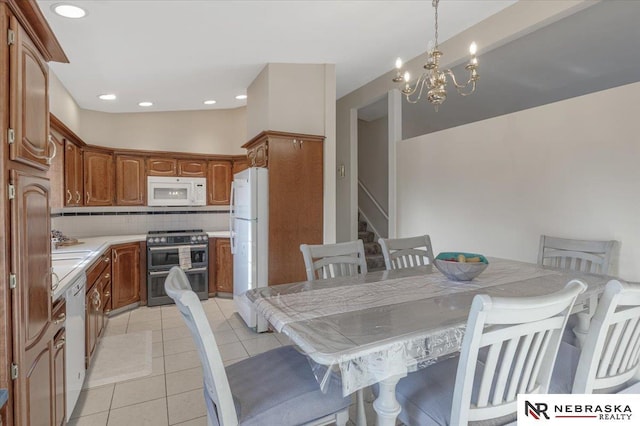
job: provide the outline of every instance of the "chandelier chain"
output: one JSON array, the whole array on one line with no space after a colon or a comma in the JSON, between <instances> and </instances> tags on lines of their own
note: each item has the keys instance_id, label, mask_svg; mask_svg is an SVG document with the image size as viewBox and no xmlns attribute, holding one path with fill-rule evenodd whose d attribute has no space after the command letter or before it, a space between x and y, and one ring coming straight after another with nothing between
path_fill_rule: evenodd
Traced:
<instances>
[{"instance_id":1,"label":"chandelier chain","mask_svg":"<svg viewBox=\"0 0 640 426\"><path fill-rule=\"evenodd\" d=\"M438 34L439 36L438 28L439 30L438 21L438 8L439 0L433 0L433 5L435 9L435 43L434 50L438 50Z\"/></svg>"}]
</instances>

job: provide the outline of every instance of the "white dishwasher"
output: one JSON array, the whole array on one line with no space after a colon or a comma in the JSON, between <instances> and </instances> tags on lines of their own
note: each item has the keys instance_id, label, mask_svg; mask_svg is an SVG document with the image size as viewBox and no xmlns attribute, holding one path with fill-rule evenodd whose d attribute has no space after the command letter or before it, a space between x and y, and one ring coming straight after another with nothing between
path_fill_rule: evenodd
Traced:
<instances>
[{"instance_id":1,"label":"white dishwasher","mask_svg":"<svg viewBox=\"0 0 640 426\"><path fill-rule=\"evenodd\" d=\"M66 372L66 417L68 422L72 413L82 388L85 376L85 323L86 277L83 272L65 293L66 307L66 322L65 326L66 330L66 360L65 364Z\"/></svg>"}]
</instances>

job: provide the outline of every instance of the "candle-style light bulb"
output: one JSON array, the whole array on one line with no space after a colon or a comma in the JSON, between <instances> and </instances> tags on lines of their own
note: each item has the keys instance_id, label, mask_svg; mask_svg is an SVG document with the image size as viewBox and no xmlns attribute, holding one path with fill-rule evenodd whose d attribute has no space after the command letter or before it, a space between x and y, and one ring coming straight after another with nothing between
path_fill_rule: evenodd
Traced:
<instances>
[{"instance_id":1,"label":"candle-style light bulb","mask_svg":"<svg viewBox=\"0 0 640 426\"><path fill-rule=\"evenodd\" d=\"M469 48L469 51L471 55L476 55L477 51L477 44L474 42L472 42Z\"/></svg>"},{"instance_id":2,"label":"candle-style light bulb","mask_svg":"<svg viewBox=\"0 0 640 426\"><path fill-rule=\"evenodd\" d=\"M407 84L410 80L410 74L408 71L404 73L404 80Z\"/></svg>"},{"instance_id":3,"label":"candle-style light bulb","mask_svg":"<svg viewBox=\"0 0 640 426\"><path fill-rule=\"evenodd\" d=\"M395 62L395 68L399 70L401 69L403 64L401 58L398 57Z\"/></svg>"}]
</instances>

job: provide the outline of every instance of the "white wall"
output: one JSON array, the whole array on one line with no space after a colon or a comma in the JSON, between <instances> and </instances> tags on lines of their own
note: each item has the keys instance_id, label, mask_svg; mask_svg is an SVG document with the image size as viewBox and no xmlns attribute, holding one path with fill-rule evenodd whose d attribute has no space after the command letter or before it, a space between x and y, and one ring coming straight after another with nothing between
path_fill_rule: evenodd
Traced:
<instances>
[{"instance_id":1,"label":"white wall","mask_svg":"<svg viewBox=\"0 0 640 426\"><path fill-rule=\"evenodd\" d=\"M78 134L80 130L80 120L81 110L73 98L54 73L50 71L49 74L49 96L50 112L63 122L70 129L75 133Z\"/></svg>"},{"instance_id":2,"label":"white wall","mask_svg":"<svg viewBox=\"0 0 640 426\"><path fill-rule=\"evenodd\" d=\"M358 119L358 179L381 206L385 214L389 214L389 193L388 166L389 156L388 141L389 137L388 130L388 116L370 121ZM387 238L389 234L388 229L388 221L362 188L358 190L358 210L364 214L367 221L379 237ZM384 107L388 106L385 97Z\"/></svg>"},{"instance_id":3,"label":"white wall","mask_svg":"<svg viewBox=\"0 0 640 426\"><path fill-rule=\"evenodd\" d=\"M640 121L630 116L640 97L640 83L636 83L407 140L397 144L397 176L399 237L430 233L435 251L460 250L532 262L536 260L540 234L583 239L620 240L619 276L628 280L640 281L640 200L638 196L640 148Z\"/></svg>"},{"instance_id":4,"label":"white wall","mask_svg":"<svg viewBox=\"0 0 640 426\"><path fill-rule=\"evenodd\" d=\"M540 0L536 1L520 1L452 38L440 43L441 50L445 52L443 67L450 67L468 58L468 40L475 40L483 51L489 51L527 33L532 32L539 27L557 20L593 3L589 0ZM337 103L336 134L336 163L347 165L346 178L338 180L336 184L337 214L337 241L346 241L356 235L354 227L358 225L351 218L352 204L357 202L357 185L352 184L358 173L348 166L352 164L350 155L351 132L350 123L352 110L369 104L397 87L392 81L395 71L391 69L393 58L390 58L390 68L389 72L339 99ZM408 61L405 65L412 75L420 75L426 53ZM391 122L395 122L396 118L390 117ZM394 176L389 177L393 182ZM389 141L393 144L398 141Z\"/></svg>"},{"instance_id":5,"label":"white wall","mask_svg":"<svg viewBox=\"0 0 640 426\"><path fill-rule=\"evenodd\" d=\"M50 93L49 97L50 111L88 144L116 148L230 155L241 155L247 152L240 147L247 141L246 124L246 108L168 112L118 113L107 113L83 109L78 106L70 94L53 72L50 72Z\"/></svg>"},{"instance_id":6,"label":"white wall","mask_svg":"<svg viewBox=\"0 0 640 426\"><path fill-rule=\"evenodd\" d=\"M247 134L250 139L262 131L269 130L318 135L325 135L324 148L324 195L323 199L324 243L332 243L336 241L336 95L335 64L289 64L273 63L266 66L248 88L247 119Z\"/></svg>"},{"instance_id":7,"label":"white wall","mask_svg":"<svg viewBox=\"0 0 640 426\"><path fill-rule=\"evenodd\" d=\"M166 112L125 113L107 113L88 110L81 110L79 134L87 144L119 148L214 154L244 154L245 150L240 148L246 141L245 121L246 117L246 107L233 109Z\"/></svg>"}]
</instances>

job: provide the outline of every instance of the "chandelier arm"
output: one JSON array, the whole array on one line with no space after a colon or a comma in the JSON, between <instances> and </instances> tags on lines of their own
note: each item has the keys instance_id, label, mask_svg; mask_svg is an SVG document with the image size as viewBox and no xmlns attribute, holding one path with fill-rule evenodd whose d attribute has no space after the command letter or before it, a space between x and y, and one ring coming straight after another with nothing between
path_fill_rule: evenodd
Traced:
<instances>
[{"instance_id":1,"label":"chandelier arm","mask_svg":"<svg viewBox=\"0 0 640 426\"><path fill-rule=\"evenodd\" d=\"M456 79L454 73L450 70L452 69L447 69L443 71L443 72L451 77L452 81L454 85L458 91L458 93L462 94L461 90L459 89L464 89L468 87L470 83L471 85L472 83L472 88L471 92L466 93L468 94L472 94L475 89L475 82L476 81L471 78L464 84L459 84Z\"/></svg>"},{"instance_id":2,"label":"chandelier arm","mask_svg":"<svg viewBox=\"0 0 640 426\"><path fill-rule=\"evenodd\" d=\"M423 89L426 80L426 74L422 74L418 79L415 84L415 85L412 90L408 91L408 92L404 90L402 92L410 103L417 103L420 98L421 98ZM413 95L418 91L418 94L414 101L409 98Z\"/></svg>"}]
</instances>

